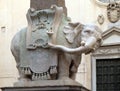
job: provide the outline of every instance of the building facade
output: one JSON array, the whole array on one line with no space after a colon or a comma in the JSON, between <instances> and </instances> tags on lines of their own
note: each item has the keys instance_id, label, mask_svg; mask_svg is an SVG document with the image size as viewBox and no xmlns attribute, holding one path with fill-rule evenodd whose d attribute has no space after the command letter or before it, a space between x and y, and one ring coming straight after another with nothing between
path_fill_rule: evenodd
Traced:
<instances>
[{"instance_id":1,"label":"building facade","mask_svg":"<svg viewBox=\"0 0 120 91\"><path fill-rule=\"evenodd\" d=\"M115 88L114 87L114 83L119 85L120 87L119 81L119 68L120 60L120 18L113 17L112 18L112 14L118 14L116 13L112 13L110 9L109 11L108 8L108 4L114 2L114 0L65 0L66 2L66 6L68 11L68 15L72 20L72 22L80 22L84 24L89 23L94 23L100 27L103 32L103 43L101 47L93 53L89 55L82 55L82 60L77 73L76 80L89 89L93 91L103 91L99 88L106 89L109 85L112 87L114 88L108 88L111 89ZM14 59L11 53L10 48L11 40L16 33L21 29L27 26L26 13L30 6L30 1L28 0L18 0L20 1L14 0L1 0L0 3L0 50L1 48L0 55L0 87L11 86L13 86L13 83L16 82L19 75L16 68L16 64ZM111 70L113 66L114 68L113 69L118 71L118 73L114 74L114 71L110 70L110 72L112 76L111 77L115 78L117 75L118 82L101 82L98 80L102 79L109 78L109 73L107 73L110 68ZM112 61L114 65L109 66ZM103 72L106 68L107 66L107 72ZM119 4L120 0L116 0L117 4L118 2ZM105 63L105 66L101 65ZM107 87L103 87L104 84ZM108 13L111 14L111 15L108 15ZM115 8L115 12L117 12L116 10Z\"/></svg>"}]
</instances>

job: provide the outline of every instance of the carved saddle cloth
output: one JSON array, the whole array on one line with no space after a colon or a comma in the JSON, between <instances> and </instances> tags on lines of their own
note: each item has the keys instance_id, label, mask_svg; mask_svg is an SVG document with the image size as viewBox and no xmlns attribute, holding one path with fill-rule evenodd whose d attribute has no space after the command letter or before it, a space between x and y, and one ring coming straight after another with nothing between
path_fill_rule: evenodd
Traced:
<instances>
[{"instance_id":1,"label":"carved saddle cloth","mask_svg":"<svg viewBox=\"0 0 120 91\"><path fill-rule=\"evenodd\" d=\"M39 77L44 77L39 79L50 79L50 74L56 74L57 72L57 55L56 51L49 49L47 45L49 40L56 41L54 40L56 37L56 33L60 25L62 16L62 8L60 7L58 8L57 6L57 9L48 9L36 11L32 11L28 10L27 16L28 22L28 26L27 31L22 32L21 34L21 38L20 59L20 65L21 69L24 74L32 74L32 79L34 80L36 77L37 75L37 79ZM52 33L50 32L54 33L52 37L51 39L48 33Z\"/></svg>"}]
</instances>

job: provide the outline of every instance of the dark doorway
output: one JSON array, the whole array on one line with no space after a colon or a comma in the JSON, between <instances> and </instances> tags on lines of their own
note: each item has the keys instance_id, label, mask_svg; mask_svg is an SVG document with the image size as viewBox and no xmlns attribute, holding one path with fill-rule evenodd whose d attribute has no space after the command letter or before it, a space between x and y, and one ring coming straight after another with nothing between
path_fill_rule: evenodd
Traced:
<instances>
[{"instance_id":1,"label":"dark doorway","mask_svg":"<svg viewBox=\"0 0 120 91\"><path fill-rule=\"evenodd\" d=\"M120 58L116 58L118 59L97 59L96 62L96 80L97 84L96 82L97 87L97 91L120 91Z\"/></svg>"}]
</instances>

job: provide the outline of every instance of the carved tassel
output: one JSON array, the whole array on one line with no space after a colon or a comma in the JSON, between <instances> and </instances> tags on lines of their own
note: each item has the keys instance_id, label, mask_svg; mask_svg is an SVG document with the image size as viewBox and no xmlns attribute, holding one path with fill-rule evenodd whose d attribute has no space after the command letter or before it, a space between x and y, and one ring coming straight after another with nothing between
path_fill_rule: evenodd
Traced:
<instances>
[{"instance_id":1,"label":"carved tassel","mask_svg":"<svg viewBox=\"0 0 120 91\"><path fill-rule=\"evenodd\" d=\"M33 73L32 76L32 80L36 79L35 78L35 73Z\"/></svg>"},{"instance_id":2,"label":"carved tassel","mask_svg":"<svg viewBox=\"0 0 120 91\"><path fill-rule=\"evenodd\" d=\"M54 66L53 71L56 75L57 72L57 68L58 67Z\"/></svg>"},{"instance_id":3,"label":"carved tassel","mask_svg":"<svg viewBox=\"0 0 120 91\"><path fill-rule=\"evenodd\" d=\"M43 80L44 79L43 74L42 72L41 74L41 80Z\"/></svg>"},{"instance_id":4,"label":"carved tassel","mask_svg":"<svg viewBox=\"0 0 120 91\"><path fill-rule=\"evenodd\" d=\"M31 74L31 72L29 68L28 69L28 74Z\"/></svg>"},{"instance_id":5,"label":"carved tassel","mask_svg":"<svg viewBox=\"0 0 120 91\"><path fill-rule=\"evenodd\" d=\"M43 73L43 79L46 80L47 78L46 73Z\"/></svg>"},{"instance_id":6,"label":"carved tassel","mask_svg":"<svg viewBox=\"0 0 120 91\"><path fill-rule=\"evenodd\" d=\"M22 74L23 73L28 75L32 73L31 72L29 68L23 68L22 70Z\"/></svg>"},{"instance_id":7,"label":"carved tassel","mask_svg":"<svg viewBox=\"0 0 120 91\"><path fill-rule=\"evenodd\" d=\"M42 80L42 74L40 72L39 79Z\"/></svg>"},{"instance_id":8,"label":"carved tassel","mask_svg":"<svg viewBox=\"0 0 120 91\"><path fill-rule=\"evenodd\" d=\"M53 66L51 66L50 69L50 74L53 74Z\"/></svg>"},{"instance_id":9,"label":"carved tassel","mask_svg":"<svg viewBox=\"0 0 120 91\"><path fill-rule=\"evenodd\" d=\"M24 73L27 74L27 68L24 68Z\"/></svg>"},{"instance_id":10,"label":"carved tassel","mask_svg":"<svg viewBox=\"0 0 120 91\"><path fill-rule=\"evenodd\" d=\"M24 68L22 66L21 71L21 73L24 74Z\"/></svg>"},{"instance_id":11,"label":"carved tassel","mask_svg":"<svg viewBox=\"0 0 120 91\"><path fill-rule=\"evenodd\" d=\"M37 80L37 74L35 73L34 81L35 80Z\"/></svg>"},{"instance_id":12,"label":"carved tassel","mask_svg":"<svg viewBox=\"0 0 120 91\"><path fill-rule=\"evenodd\" d=\"M38 75L37 73L37 79L42 80L43 80L43 73L39 73Z\"/></svg>"},{"instance_id":13,"label":"carved tassel","mask_svg":"<svg viewBox=\"0 0 120 91\"><path fill-rule=\"evenodd\" d=\"M51 79L49 72L47 72L47 78L50 79Z\"/></svg>"},{"instance_id":14,"label":"carved tassel","mask_svg":"<svg viewBox=\"0 0 120 91\"><path fill-rule=\"evenodd\" d=\"M56 66L52 66L50 70L50 74L56 74L57 72L57 67Z\"/></svg>"},{"instance_id":15,"label":"carved tassel","mask_svg":"<svg viewBox=\"0 0 120 91\"><path fill-rule=\"evenodd\" d=\"M26 70L25 74L30 75L31 73L30 69L28 68L26 68Z\"/></svg>"},{"instance_id":16,"label":"carved tassel","mask_svg":"<svg viewBox=\"0 0 120 91\"><path fill-rule=\"evenodd\" d=\"M40 74L38 74L38 79L40 79Z\"/></svg>"}]
</instances>

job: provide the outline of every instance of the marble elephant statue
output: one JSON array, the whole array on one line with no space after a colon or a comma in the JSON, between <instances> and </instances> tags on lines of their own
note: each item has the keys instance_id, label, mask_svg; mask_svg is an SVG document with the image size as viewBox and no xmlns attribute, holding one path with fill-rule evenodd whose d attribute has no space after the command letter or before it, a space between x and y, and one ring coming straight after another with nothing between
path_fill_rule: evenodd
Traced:
<instances>
[{"instance_id":1,"label":"marble elephant statue","mask_svg":"<svg viewBox=\"0 0 120 91\"><path fill-rule=\"evenodd\" d=\"M80 23L67 23L69 24L65 26L63 30L64 31L59 32L59 34L57 36L56 41L57 39L56 44L54 44L50 42L48 44L51 49L58 50L59 52L59 59L58 59L59 64L58 68L59 66L59 78L65 78L63 79L70 78L74 80L75 80L75 78L79 64L81 63L81 55L82 53L89 54L91 52L92 52L98 48L101 44L102 37L101 36L102 32L96 25L92 24L88 24L84 25Z\"/></svg>"},{"instance_id":2,"label":"marble elephant statue","mask_svg":"<svg viewBox=\"0 0 120 91\"><path fill-rule=\"evenodd\" d=\"M91 24L85 25L84 25L80 23L71 23L68 18L64 15L62 11L63 11L61 7L53 6L52 8L43 10L39 10L29 9L27 14L28 26L28 27L23 29L16 34L12 40L11 45L11 49L12 53L15 58L20 76L19 80L28 80L32 81L39 80L54 80L58 79L67 78L75 79L75 75L77 71L79 65L81 61L81 54L84 53L89 53L99 47L101 43L101 30L96 26Z\"/></svg>"}]
</instances>

